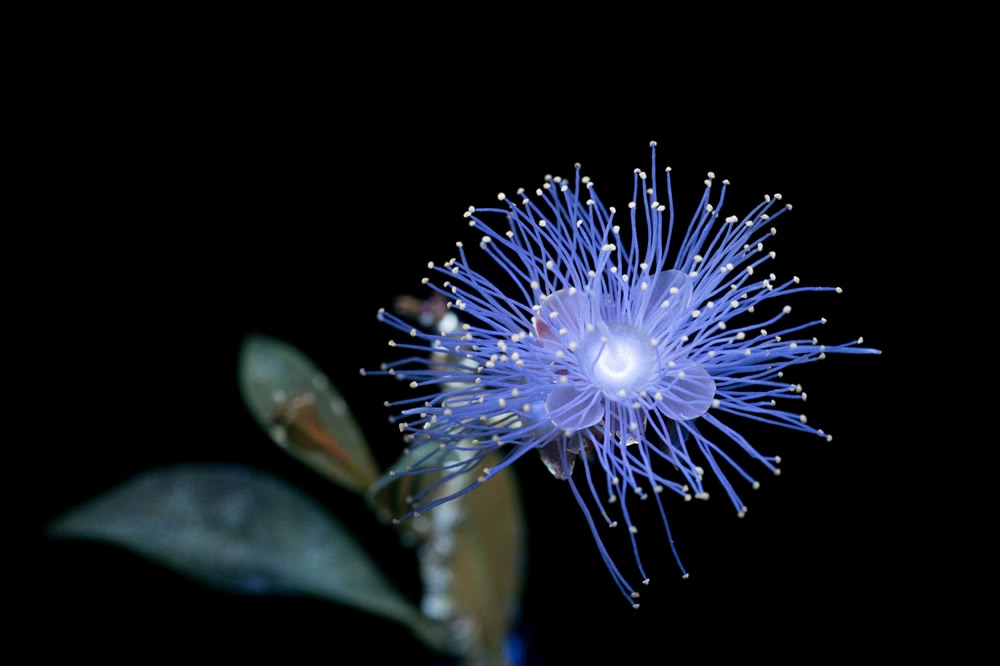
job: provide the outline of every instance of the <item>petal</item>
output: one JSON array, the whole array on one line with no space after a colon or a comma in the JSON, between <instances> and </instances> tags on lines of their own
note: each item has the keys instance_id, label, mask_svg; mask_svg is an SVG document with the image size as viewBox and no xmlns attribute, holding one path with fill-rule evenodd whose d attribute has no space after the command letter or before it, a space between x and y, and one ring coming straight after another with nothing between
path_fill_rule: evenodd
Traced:
<instances>
[{"instance_id":1,"label":"petal","mask_svg":"<svg viewBox=\"0 0 1000 666\"><path fill-rule=\"evenodd\" d=\"M549 417L556 427L565 430L578 430L595 425L604 417L604 406L599 393L588 391L583 392L568 384L561 384L551 391L546 401L546 407Z\"/></svg>"},{"instance_id":2,"label":"petal","mask_svg":"<svg viewBox=\"0 0 1000 666\"><path fill-rule=\"evenodd\" d=\"M691 420L703 415L710 407L715 394L716 386L713 378L701 365L689 360L679 360L657 381L657 391L663 397L658 402L660 411L670 418L677 420Z\"/></svg>"},{"instance_id":3,"label":"petal","mask_svg":"<svg viewBox=\"0 0 1000 666\"><path fill-rule=\"evenodd\" d=\"M561 345L574 341L578 342L582 337L586 323L590 321L590 306L587 298L581 291L576 291L571 295L568 290L558 290L541 304L541 309L535 319L535 330L544 343L548 341L557 342ZM564 327L567 331L566 336L559 336L558 331Z\"/></svg>"},{"instance_id":4,"label":"petal","mask_svg":"<svg viewBox=\"0 0 1000 666\"><path fill-rule=\"evenodd\" d=\"M674 323L685 319L692 295L692 284L688 276L677 269L658 272L632 286L631 301L641 305L639 312L635 313L636 323L654 337L660 337L664 331ZM647 288L643 291L642 284L646 284ZM671 289L677 289L676 293L671 293Z\"/></svg>"},{"instance_id":5,"label":"petal","mask_svg":"<svg viewBox=\"0 0 1000 666\"><path fill-rule=\"evenodd\" d=\"M530 402L529 412L519 412L520 429L518 433L518 438L527 443L536 444L550 438L556 430L547 414L546 404L540 400Z\"/></svg>"}]
</instances>

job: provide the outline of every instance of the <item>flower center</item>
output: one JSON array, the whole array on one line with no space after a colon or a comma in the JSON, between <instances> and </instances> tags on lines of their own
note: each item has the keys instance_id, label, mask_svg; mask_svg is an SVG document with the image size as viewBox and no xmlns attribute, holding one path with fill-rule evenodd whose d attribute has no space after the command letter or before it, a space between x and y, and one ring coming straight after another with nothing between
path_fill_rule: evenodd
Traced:
<instances>
[{"instance_id":1,"label":"flower center","mask_svg":"<svg viewBox=\"0 0 1000 666\"><path fill-rule=\"evenodd\" d=\"M623 390L627 393L637 392L652 380L656 371L656 354L646 335L636 328L624 323L614 323L604 325L584 338L581 345L581 359L595 385L609 395L617 396Z\"/></svg>"}]
</instances>

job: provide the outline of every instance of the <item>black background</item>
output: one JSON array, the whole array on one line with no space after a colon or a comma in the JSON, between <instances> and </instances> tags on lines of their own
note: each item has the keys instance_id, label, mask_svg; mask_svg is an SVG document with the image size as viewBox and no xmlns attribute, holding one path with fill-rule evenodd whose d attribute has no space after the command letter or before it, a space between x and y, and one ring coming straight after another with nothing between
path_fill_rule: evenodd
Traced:
<instances>
[{"instance_id":1,"label":"black background","mask_svg":"<svg viewBox=\"0 0 1000 666\"><path fill-rule=\"evenodd\" d=\"M927 143L912 143L898 121L910 101L909 82L879 69L817 58L804 74L794 47L776 45L773 61L717 67L662 57L616 64L601 72L565 61L524 65L498 57L465 72L462 51L429 57L413 42L392 50L384 67L363 53L285 44L271 50L263 39L260 50L226 49L192 61L181 46L133 68L116 52L93 71L66 66L63 99L44 120L57 138L44 171L68 184L42 202L73 222L47 254L38 281L58 283L34 304L44 325L38 335L55 360L40 381L34 470L41 493L28 507L29 611L38 622L61 628L67 650L91 648L118 654L190 645L195 638L222 654L276 646L349 663L367 654L419 664L440 662L395 624L320 601L237 597L205 588L106 545L48 542L40 533L45 522L145 469L183 461L233 461L255 466L293 482L326 505L351 528L405 593L419 599L416 564L388 529L374 525L362 503L286 457L253 423L236 390L236 357L241 338L254 331L273 335L301 348L324 370L346 398L382 466L392 462L402 446L381 402L402 392L394 382L357 373L392 356L374 312L401 293L419 294L427 260L447 260L457 240L476 243L461 214L470 205L491 205L497 192L537 187L546 173L569 175L579 160L606 204L622 207L630 196L633 167L648 168L648 142L658 140L658 161L672 167L679 220L694 210L707 170L732 181L726 209L740 215L767 193L781 192L796 209L779 224L774 271L846 292L795 297L793 317L829 317L822 339L834 343L862 336L882 357L835 357L793 373L809 394L809 422L834 433L833 443L778 429L748 428L758 447L783 458L781 478L763 478L760 491L745 493L749 512L739 521L719 490L710 503L666 502L675 537L691 578L683 582L657 529L643 530L644 563L653 581L636 612L618 595L569 490L529 457L517 465L529 527L528 574L519 633L529 664L573 663L581 660L764 655L794 659L897 649L885 617L903 614L917 588L911 579L921 547L902 491L909 451L889 389L898 361L899 276L901 184Z\"/></svg>"}]
</instances>

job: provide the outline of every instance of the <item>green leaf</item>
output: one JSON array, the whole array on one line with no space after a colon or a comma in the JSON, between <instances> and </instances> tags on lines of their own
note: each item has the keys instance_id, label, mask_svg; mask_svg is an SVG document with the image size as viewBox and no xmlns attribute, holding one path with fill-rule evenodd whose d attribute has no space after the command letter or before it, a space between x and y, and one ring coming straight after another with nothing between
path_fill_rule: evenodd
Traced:
<instances>
[{"instance_id":1,"label":"green leaf","mask_svg":"<svg viewBox=\"0 0 1000 666\"><path fill-rule=\"evenodd\" d=\"M440 650L446 645L440 630L394 589L349 532L315 501L281 480L247 467L201 464L160 468L138 475L104 495L67 513L49 527L54 537L99 540L119 545L183 574L221 589L259 594L298 594L330 600L398 621L431 647Z\"/></svg>"},{"instance_id":2,"label":"green leaf","mask_svg":"<svg viewBox=\"0 0 1000 666\"><path fill-rule=\"evenodd\" d=\"M378 469L367 445L345 402L323 373L318 370L307 357L290 345L266 336L254 335L244 341L239 356L239 386L245 402L255 419L277 444L301 461L340 485L361 494L378 478Z\"/></svg>"}]
</instances>

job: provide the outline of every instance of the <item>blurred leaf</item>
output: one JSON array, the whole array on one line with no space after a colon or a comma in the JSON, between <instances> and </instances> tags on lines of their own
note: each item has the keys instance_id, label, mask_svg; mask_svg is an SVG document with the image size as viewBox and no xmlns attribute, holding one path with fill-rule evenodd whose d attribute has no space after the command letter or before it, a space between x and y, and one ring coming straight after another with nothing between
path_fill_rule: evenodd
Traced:
<instances>
[{"instance_id":1,"label":"blurred leaf","mask_svg":"<svg viewBox=\"0 0 1000 666\"><path fill-rule=\"evenodd\" d=\"M469 664L501 664L504 644L518 612L523 583L525 533L523 512L515 475L512 470L504 470L475 490L415 518L399 522L398 528L424 545L419 551L425 592L423 607L434 618L457 622L462 631L452 631L453 638L461 633L460 648ZM404 515L412 509L407 500L440 479L440 472L429 472L415 475L382 476L366 494L366 499L383 519ZM439 445L429 440L411 448L392 466L393 470L416 470L444 465L455 461L463 454L459 451L442 452L440 456L428 457ZM448 481L427 500L454 493L471 483L480 472L478 466L471 476L463 475ZM500 454L495 453L483 463L492 467L500 460Z\"/></svg>"},{"instance_id":2,"label":"blurred leaf","mask_svg":"<svg viewBox=\"0 0 1000 666\"><path fill-rule=\"evenodd\" d=\"M477 626L477 637L474 642L479 653L468 655L478 663L502 664L503 647L519 610L523 581L525 529L518 485L512 470L505 470L490 479L479 488L461 498L464 518L457 526L455 534L455 551L451 561L451 568L454 579L453 596L461 614L475 618ZM501 458L495 453L494 458L486 460L489 466L495 465Z\"/></svg>"},{"instance_id":3,"label":"blurred leaf","mask_svg":"<svg viewBox=\"0 0 1000 666\"><path fill-rule=\"evenodd\" d=\"M342 398L329 381L306 356L291 346L272 338L255 335L247 338L241 348L239 362L239 384L244 400L254 417L276 443L292 455L335 482L357 493L363 493L378 477L378 470L366 442Z\"/></svg>"},{"instance_id":4,"label":"blurred leaf","mask_svg":"<svg viewBox=\"0 0 1000 666\"><path fill-rule=\"evenodd\" d=\"M276 478L246 467L204 464L169 467L146 472L88 503L72 510L49 527L52 537L100 540L116 544L205 583L231 591L259 594L300 594L334 601L400 622L431 647L444 649L444 635L389 584L356 540L325 510L298 490Z\"/></svg>"}]
</instances>

